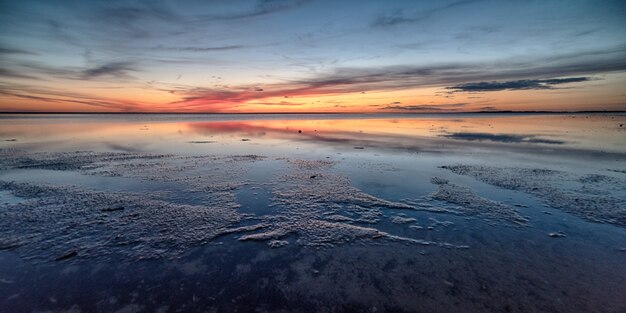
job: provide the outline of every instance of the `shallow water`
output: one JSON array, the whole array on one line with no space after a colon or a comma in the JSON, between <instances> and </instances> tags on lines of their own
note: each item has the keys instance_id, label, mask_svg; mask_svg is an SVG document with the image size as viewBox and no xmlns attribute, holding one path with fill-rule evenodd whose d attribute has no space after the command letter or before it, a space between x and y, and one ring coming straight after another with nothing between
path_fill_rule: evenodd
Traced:
<instances>
[{"instance_id":1,"label":"shallow water","mask_svg":"<svg viewBox=\"0 0 626 313\"><path fill-rule=\"evenodd\" d=\"M0 311L102 311L147 312L190 311L409 312L422 311L455 312L622 312L626 304L626 174L626 115L573 114L309 115L4 115L0 115Z\"/></svg>"}]
</instances>

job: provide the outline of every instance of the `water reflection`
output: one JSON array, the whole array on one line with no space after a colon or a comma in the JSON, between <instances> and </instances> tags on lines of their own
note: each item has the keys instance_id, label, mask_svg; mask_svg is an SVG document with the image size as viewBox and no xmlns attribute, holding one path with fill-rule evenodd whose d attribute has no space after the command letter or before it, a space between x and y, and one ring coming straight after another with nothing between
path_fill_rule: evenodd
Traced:
<instances>
[{"instance_id":1,"label":"water reflection","mask_svg":"<svg viewBox=\"0 0 626 313\"><path fill-rule=\"evenodd\" d=\"M623 221L613 217L622 211L626 145L623 139L624 116L583 115L413 116L348 116L120 115L98 118L91 116L7 116L0 116L0 157L4 157L0 174L5 190L0 190L0 212L8 213L0 242L0 277L6 285L0 289L0 311L62 310L73 307L88 311L156 311L165 303L185 308L219 308L214 311L249 311L261 304L304 311L322 302L346 310L337 295L353 289L352 311L368 311L393 299L409 312L470 298L483 308L513 294L531 295L512 299L518 307L538 307L536 293L546 305L567 294L566 305L598 307L619 302L626 273L615 270L623 259L624 236ZM490 212L518 212L529 225L492 224ZM90 151L159 152L136 155L97 153ZM275 236L289 245L279 248L267 242ZM43 256L42 264L32 264L23 255ZM240 241L242 234L255 235L260 241ZM329 244L325 249L309 249L307 243ZM425 245L408 239L455 245ZM143 256L173 258L134 261ZM546 234L561 232L568 236L557 239ZM28 241L5 240L16 234ZM42 194L47 195L45 201L33 200ZM379 231L391 234L386 242ZM432 303L422 308L424 296ZM599 224L599 216L610 223ZM304 293L315 297L303 300ZM582 283L591 288L575 288Z\"/></svg>"},{"instance_id":2,"label":"water reflection","mask_svg":"<svg viewBox=\"0 0 626 313\"><path fill-rule=\"evenodd\" d=\"M459 140L474 141L488 141L508 143L530 143L553 144L563 144L566 142L559 140L555 140L538 138L538 136L526 134L527 135L501 134L479 133L462 132L464 133L451 133L442 135L440 136Z\"/></svg>"},{"instance_id":3,"label":"water reflection","mask_svg":"<svg viewBox=\"0 0 626 313\"><path fill-rule=\"evenodd\" d=\"M618 152L626 152L626 148L621 137L623 129L611 126L618 125L614 118L598 116L587 117L555 116L505 116L494 118L417 118L413 117L382 119L310 120L266 120L215 122L193 122L186 125L191 132L211 137L227 134L260 139L278 139L302 142L313 142L324 145L362 146L395 149L406 149L418 151L437 151L466 146L462 141L474 141L473 146L480 145L484 142L518 145L514 149L533 150L533 147L547 145L560 145L564 148L575 149ZM521 148L518 144L524 144Z\"/></svg>"},{"instance_id":4,"label":"water reflection","mask_svg":"<svg viewBox=\"0 0 626 313\"><path fill-rule=\"evenodd\" d=\"M0 128L0 147L19 147L62 150L70 148L121 151L153 151L166 152L174 147L180 152L194 153L196 148L190 147L189 143L219 144L221 151L244 149L242 139L254 139L247 144L269 146L293 143L351 148L355 146L374 147L382 149L407 149L415 151L446 151L450 149L463 149L468 145L482 148L505 147L527 151L534 147L549 146L555 148L626 153L626 145L623 140L624 128L619 126L626 121L625 115L610 116L600 115L514 115L482 116L446 115L437 117L408 115L387 117L381 116L290 116L282 120L280 115L256 116L256 120L247 117L237 120L237 116L194 115L190 116L165 116L117 115L113 118L97 119L86 115L82 118L52 115L48 117L3 116Z\"/></svg>"}]
</instances>

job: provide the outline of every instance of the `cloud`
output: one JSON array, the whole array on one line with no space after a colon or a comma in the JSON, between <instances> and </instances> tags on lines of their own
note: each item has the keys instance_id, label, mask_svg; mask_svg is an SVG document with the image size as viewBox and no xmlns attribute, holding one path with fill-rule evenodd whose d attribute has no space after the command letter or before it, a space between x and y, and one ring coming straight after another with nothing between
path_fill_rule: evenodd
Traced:
<instances>
[{"instance_id":1,"label":"cloud","mask_svg":"<svg viewBox=\"0 0 626 313\"><path fill-rule=\"evenodd\" d=\"M553 89L553 85L590 81L590 77L573 77L571 78L536 79L532 80L522 80L499 82L495 81L489 82L484 82L466 83L455 85L457 86L446 87L446 89L462 92L486 92L491 91L514 90Z\"/></svg>"},{"instance_id":2,"label":"cloud","mask_svg":"<svg viewBox=\"0 0 626 313\"><path fill-rule=\"evenodd\" d=\"M281 102L249 102L245 104L254 105L274 106L300 106L305 104L303 103L299 103L283 101L279 101Z\"/></svg>"},{"instance_id":3,"label":"cloud","mask_svg":"<svg viewBox=\"0 0 626 313\"><path fill-rule=\"evenodd\" d=\"M34 55L35 53L28 51L20 49L10 48L4 47L0 47L0 55L5 54L27 54Z\"/></svg>"},{"instance_id":4,"label":"cloud","mask_svg":"<svg viewBox=\"0 0 626 313\"><path fill-rule=\"evenodd\" d=\"M450 103L452 104L422 105L409 105L405 106L399 105L389 105L378 109L385 110L408 111L443 111L452 110L463 107L467 105L467 103Z\"/></svg>"},{"instance_id":5,"label":"cloud","mask_svg":"<svg viewBox=\"0 0 626 313\"><path fill-rule=\"evenodd\" d=\"M175 103L201 107L205 104L230 103L240 103L252 100L258 100L272 97L330 95L383 90L387 91L423 87L438 87L454 84L446 89L456 92L465 91L486 91L524 89L548 89L555 85L588 81L589 77L558 78L565 76L617 72L626 70L626 46L617 50L613 49L608 55L601 51L582 53L586 56L582 59L566 55L563 60L545 62L541 59L512 60L512 59L488 63L446 63L420 66L408 65L386 66L382 67L336 68L331 73L320 73L308 78L280 83L261 85L234 86L227 89L192 88L176 92L185 96ZM255 86L262 88L265 92L249 92ZM547 79L523 79L527 77L558 77ZM502 82L492 81L501 79L513 79ZM476 84L466 82L488 80Z\"/></svg>"},{"instance_id":6,"label":"cloud","mask_svg":"<svg viewBox=\"0 0 626 313\"><path fill-rule=\"evenodd\" d=\"M129 73L130 72L138 71L137 65L135 62L127 61L118 61L116 62L108 62L91 68L69 67L58 67L46 65L35 62L28 62L16 63L15 66L20 68L22 73L23 72L30 74L52 76L58 78L72 80L92 80L103 78L130 79L133 78ZM38 78L30 76L31 79L36 79ZM4 70L10 72L17 72L15 71Z\"/></svg>"},{"instance_id":7,"label":"cloud","mask_svg":"<svg viewBox=\"0 0 626 313\"><path fill-rule=\"evenodd\" d=\"M72 103L90 106L117 110L122 111L136 111L140 108L139 104L128 101L95 97L79 93L59 91L54 89L37 88L30 86L11 84L2 84L0 87L0 94L10 97L54 103Z\"/></svg>"},{"instance_id":8,"label":"cloud","mask_svg":"<svg viewBox=\"0 0 626 313\"><path fill-rule=\"evenodd\" d=\"M405 23L415 22L415 18L407 17L404 10L397 10L390 14L382 15L376 18L372 25L376 27L387 27Z\"/></svg>"},{"instance_id":9,"label":"cloud","mask_svg":"<svg viewBox=\"0 0 626 313\"><path fill-rule=\"evenodd\" d=\"M196 52L224 51L233 50L234 50L246 48L245 46L241 45L226 45L226 46L204 47L194 47L190 46L180 47L166 47L160 46L156 47L156 49L173 51Z\"/></svg>"},{"instance_id":10,"label":"cloud","mask_svg":"<svg viewBox=\"0 0 626 313\"><path fill-rule=\"evenodd\" d=\"M577 58L569 55L546 62L540 58L532 59L510 59L487 63L445 63L419 66L407 65L350 68L346 67L336 68L330 72L318 73L306 78L267 84L227 85L212 88L188 86L181 86L157 89L182 96L179 100L171 102L167 105L184 110L211 110L220 111L251 101L277 103L273 100L262 101L269 98L300 97L327 95L336 95L374 91L387 91L414 88L452 86L447 88L450 92L471 91L485 91L522 89L548 89L561 84L585 82L591 78L577 75L594 74L622 71L626 70L626 46L619 49L609 49L607 54L601 51L589 52L581 52L584 58ZM130 64L122 63L115 66L104 66L91 71L92 74L117 74L122 75L134 67ZM389 106L388 110L416 111L445 109L441 107L407 106ZM555 78L525 79L528 77L553 77ZM480 83L467 83L473 81L483 81Z\"/></svg>"},{"instance_id":11,"label":"cloud","mask_svg":"<svg viewBox=\"0 0 626 313\"><path fill-rule=\"evenodd\" d=\"M38 79L38 78L33 76L22 74L12 70L8 69L0 68L0 77L16 78L23 79Z\"/></svg>"},{"instance_id":12,"label":"cloud","mask_svg":"<svg viewBox=\"0 0 626 313\"><path fill-rule=\"evenodd\" d=\"M564 141L539 138L535 135L521 134L502 134L480 133L468 133L462 132L460 133L454 133L441 135L441 137L451 138L453 139L469 141L487 141L509 143L530 143L553 144L564 144Z\"/></svg>"},{"instance_id":13,"label":"cloud","mask_svg":"<svg viewBox=\"0 0 626 313\"><path fill-rule=\"evenodd\" d=\"M590 80L590 78L588 77L573 77L571 78L564 78L548 79L540 80L540 82L545 84L552 85L569 83L578 82L582 82Z\"/></svg>"},{"instance_id":14,"label":"cloud","mask_svg":"<svg viewBox=\"0 0 626 313\"><path fill-rule=\"evenodd\" d=\"M486 106L478 108L482 111L497 111L498 109L496 107L492 106Z\"/></svg>"},{"instance_id":15,"label":"cloud","mask_svg":"<svg viewBox=\"0 0 626 313\"><path fill-rule=\"evenodd\" d=\"M482 0L464 0L462 1L458 1L439 7L427 10L416 12L412 14L408 14L403 10L397 10L389 14L382 15L377 17L371 25L375 27L389 27L401 24L414 23L420 22L430 18L438 14L458 7L472 4Z\"/></svg>"},{"instance_id":16,"label":"cloud","mask_svg":"<svg viewBox=\"0 0 626 313\"><path fill-rule=\"evenodd\" d=\"M102 76L109 76L117 78L130 78L131 76L127 74L130 71L136 71L134 63L130 62L110 62L112 63L107 63L100 66L88 69L82 72L82 77L86 79L96 78Z\"/></svg>"},{"instance_id":17,"label":"cloud","mask_svg":"<svg viewBox=\"0 0 626 313\"><path fill-rule=\"evenodd\" d=\"M217 14L205 15L200 17L200 20L204 21L221 20L233 20L242 19L266 15L282 11L299 7L310 1L308 0L258 0L253 8L242 12L238 12Z\"/></svg>"}]
</instances>

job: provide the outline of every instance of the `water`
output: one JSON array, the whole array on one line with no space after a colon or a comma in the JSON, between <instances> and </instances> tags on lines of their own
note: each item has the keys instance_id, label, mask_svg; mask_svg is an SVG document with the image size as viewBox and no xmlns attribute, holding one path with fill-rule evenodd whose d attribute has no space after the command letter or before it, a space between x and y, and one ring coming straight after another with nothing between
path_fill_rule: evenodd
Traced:
<instances>
[{"instance_id":1,"label":"water","mask_svg":"<svg viewBox=\"0 0 626 313\"><path fill-rule=\"evenodd\" d=\"M450 312L545 312L584 311L613 312L626 310L626 266L626 150L625 129L626 115L587 114L295 115L30 115L3 114L0 120L0 311L195 311L404 312L427 311Z\"/></svg>"}]
</instances>

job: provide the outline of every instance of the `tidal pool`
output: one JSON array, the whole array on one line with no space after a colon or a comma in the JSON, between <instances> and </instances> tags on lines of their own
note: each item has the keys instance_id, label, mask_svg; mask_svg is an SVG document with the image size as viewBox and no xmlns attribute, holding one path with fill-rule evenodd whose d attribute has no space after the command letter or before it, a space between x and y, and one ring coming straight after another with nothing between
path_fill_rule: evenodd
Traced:
<instances>
[{"instance_id":1,"label":"tidal pool","mask_svg":"<svg viewBox=\"0 0 626 313\"><path fill-rule=\"evenodd\" d=\"M626 114L588 114L294 115L195 115L127 114L79 115L0 114L0 311L5 312L253 312L626 312L626 182Z\"/></svg>"}]
</instances>

